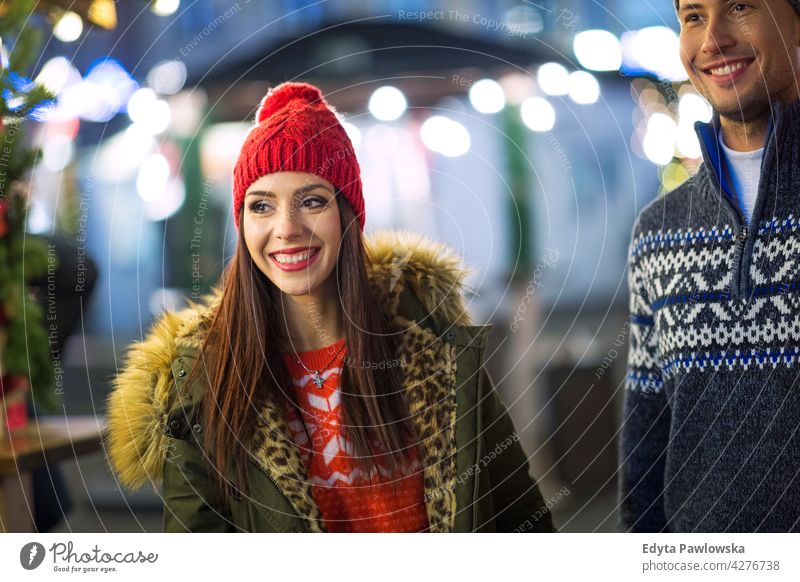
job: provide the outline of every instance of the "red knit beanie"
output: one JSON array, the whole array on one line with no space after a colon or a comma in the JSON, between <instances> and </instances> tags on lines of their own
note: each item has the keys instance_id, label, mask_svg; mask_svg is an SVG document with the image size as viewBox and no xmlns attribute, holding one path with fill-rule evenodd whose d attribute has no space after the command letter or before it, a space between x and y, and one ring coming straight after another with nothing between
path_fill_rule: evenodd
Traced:
<instances>
[{"instance_id":1,"label":"red knit beanie","mask_svg":"<svg viewBox=\"0 0 800 582\"><path fill-rule=\"evenodd\" d=\"M282 171L302 171L324 178L341 191L354 210L362 232L366 223L360 170L351 141L334 113L334 109L325 100L317 87L304 83L286 82L270 90L261 101L254 126L247 135L233 171L233 213L237 231L239 227L239 216L247 188L261 176Z\"/></svg>"}]
</instances>

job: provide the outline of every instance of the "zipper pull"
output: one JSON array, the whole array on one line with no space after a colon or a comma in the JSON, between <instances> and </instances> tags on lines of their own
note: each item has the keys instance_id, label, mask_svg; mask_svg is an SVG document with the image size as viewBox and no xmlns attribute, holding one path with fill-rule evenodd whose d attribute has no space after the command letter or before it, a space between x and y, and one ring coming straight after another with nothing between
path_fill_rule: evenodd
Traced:
<instances>
[{"instance_id":1,"label":"zipper pull","mask_svg":"<svg viewBox=\"0 0 800 582\"><path fill-rule=\"evenodd\" d=\"M747 273L743 266L746 260L745 253L746 243L749 231L747 223L743 223L739 237L740 248L739 257L739 274L740 282L739 280L740 296L742 298L746 298L748 284Z\"/></svg>"}]
</instances>

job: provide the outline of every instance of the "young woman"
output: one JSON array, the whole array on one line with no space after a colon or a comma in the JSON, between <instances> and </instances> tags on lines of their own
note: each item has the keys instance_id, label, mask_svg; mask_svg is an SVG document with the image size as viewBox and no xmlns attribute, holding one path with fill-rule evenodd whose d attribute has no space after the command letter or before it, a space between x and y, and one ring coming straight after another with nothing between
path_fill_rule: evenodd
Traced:
<instances>
[{"instance_id":1,"label":"young woman","mask_svg":"<svg viewBox=\"0 0 800 582\"><path fill-rule=\"evenodd\" d=\"M407 233L385 233L368 240L363 235L365 216L359 168L350 139L317 88L303 83L285 83L266 94L234 169L233 211L239 236L236 251L213 293L181 312L163 314L144 340L132 346L108 402L110 460L121 482L128 487L163 483L166 531L314 531L403 532L553 531L552 523L511 422L482 364L489 326L470 326L462 293L465 272L458 258L443 246Z\"/></svg>"}]
</instances>

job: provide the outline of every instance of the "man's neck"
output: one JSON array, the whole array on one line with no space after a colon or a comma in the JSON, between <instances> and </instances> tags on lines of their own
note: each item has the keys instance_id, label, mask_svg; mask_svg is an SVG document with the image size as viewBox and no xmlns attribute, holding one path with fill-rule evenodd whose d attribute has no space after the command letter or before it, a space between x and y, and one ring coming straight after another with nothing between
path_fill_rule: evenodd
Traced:
<instances>
[{"instance_id":1,"label":"man's neck","mask_svg":"<svg viewBox=\"0 0 800 582\"><path fill-rule=\"evenodd\" d=\"M754 151L763 148L765 143L769 126L769 116L747 121L734 120L724 117L720 118L722 137L726 146L732 150L737 151Z\"/></svg>"}]
</instances>

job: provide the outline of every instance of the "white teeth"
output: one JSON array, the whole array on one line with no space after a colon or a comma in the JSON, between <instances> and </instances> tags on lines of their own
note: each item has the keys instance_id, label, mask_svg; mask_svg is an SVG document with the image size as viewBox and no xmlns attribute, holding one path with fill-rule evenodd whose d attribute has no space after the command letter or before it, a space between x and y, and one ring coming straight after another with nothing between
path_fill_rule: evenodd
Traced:
<instances>
[{"instance_id":1,"label":"white teeth","mask_svg":"<svg viewBox=\"0 0 800 582\"><path fill-rule=\"evenodd\" d=\"M274 254L273 256L278 263L285 264L292 264L300 262L306 260L311 256L316 253L316 249L312 251L306 251L301 253L289 255L283 254Z\"/></svg>"},{"instance_id":2,"label":"white teeth","mask_svg":"<svg viewBox=\"0 0 800 582\"><path fill-rule=\"evenodd\" d=\"M713 75L729 75L734 72L744 67L747 63L742 62L731 65L727 65L723 67L709 70Z\"/></svg>"}]
</instances>

